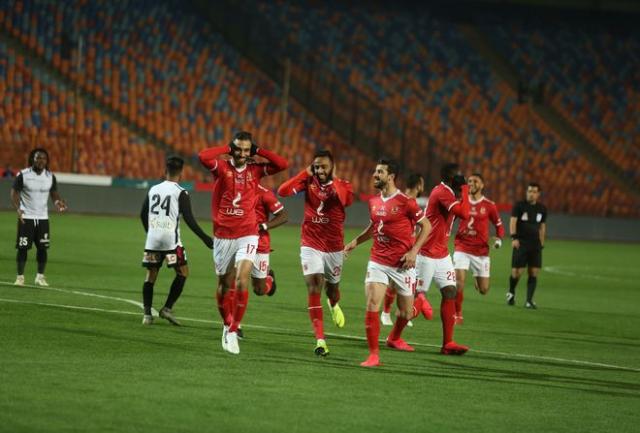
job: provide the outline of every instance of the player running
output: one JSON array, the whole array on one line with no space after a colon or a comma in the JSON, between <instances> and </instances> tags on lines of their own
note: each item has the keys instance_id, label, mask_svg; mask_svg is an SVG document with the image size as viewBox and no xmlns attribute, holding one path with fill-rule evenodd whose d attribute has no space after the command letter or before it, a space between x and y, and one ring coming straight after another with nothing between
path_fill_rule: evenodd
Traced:
<instances>
[{"instance_id":1,"label":"player running","mask_svg":"<svg viewBox=\"0 0 640 433\"><path fill-rule=\"evenodd\" d=\"M259 182L262 177L277 173L287 168L288 164L284 158L255 144L250 133L245 131L236 133L232 141L227 145L204 149L199 154L200 161L213 174L212 215L214 230L214 242L213 255L218 282L216 297L218 308L224 323L222 338L222 346L225 351L234 354L240 353L237 331L247 306L249 280L258 246L258 224L255 210L258 198ZM248 159L256 155L267 159L269 163L258 163ZM230 159L221 159L224 154L230 154Z\"/></svg>"},{"instance_id":2,"label":"player running","mask_svg":"<svg viewBox=\"0 0 640 433\"><path fill-rule=\"evenodd\" d=\"M387 287L392 287L397 293L397 317L393 328L386 341L387 346L402 351L415 350L401 338L402 331L413 314L413 303L414 299L413 288L416 276L414 268L418 252L430 233L430 225L416 201L402 193L395 185L395 180L398 175L398 165L394 160L380 159L373 175L375 188L380 190L380 195L374 197L369 200L370 223L364 231L345 246L344 251L346 255L362 243L373 237L374 241L371 251L365 280L366 304L365 329L369 348L369 357L359 365L366 367L373 367L381 365L379 357L379 344L380 322L378 318L378 312ZM417 239L413 233L416 225L421 229Z\"/></svg>"},{"instance_id":3,"label":"player running","mask_svg":"<svg viewBox=\"0 0 640 433\"><path fill-rule=\"evenodd\" d=\"M47 251L50 245L50 237L48 209L48 199L51 197L57 210L61 212L67 211L67 205L58 193L56 177L48 168L49 156L46 150L42 148L36 148L31 151L28 158L29 167L20 171L14 181L10 194L12 203L18 214L16 249L17 276L14 284L20 286L24 285L24 271L27 259L27 253L35 242L37 253L37 273L34 281L37 286L48 286L44 273L48 256Z\"/></svg>"},{"instance_id":4,"label":"player running","mask_svg":"<svg viewBox=\"0 0 640 433\"><path fill-rule=\"evenodd\" d=\"M469 219L461 220L455 238L455 245L453 258L456 275L456 284L457 288L455 324L463 324L462 304L464 297L464 288L467 271L470 267L475 279L475 288L483 295L488 294L490 283L489 230L489 220L495 226L496 237L493 241L494 248L499 248L502 244L502 239L504 235L504 227L495 203L483 196L484 182L480 173L473 173L468 180L470 206Z\"/></svg>"},{"instance_id":5,"label":"player running","mask_svg":"<svg viewBox=\"0 0 640 433\"><path fill-rule=\"evenodd\" d=\"M272 296L275 294L277 288L274 271L270 268L270 253L271 251L269 231L287 222L288 220L288 213L276 196L272 191L258 184L258 199L255 210L259 229L259 237L257 253L255 257L251 273L253 289L255 294L259 296L265 295ZM275 216L269 221L270 214Z\"/></svg>"},{"instance_id":6,"label":"player running","mask_svg":"<svg viewBox=\"0 0 640 433\"><path fill-rule=\"evenodd\" d=\"M326 356L329 352L324 332L321 296L323 287L328 298L327 302L334 322L340 329L345 323L344 315L338 303L340 299L339 286L343 264L345 208L352 204L354 198L351 184L335 176L335 165L332 153L327 150L321 150L315 153L312 164L292 178L283 183L278 190L278 194L285 197L305 191L304 217L302 227L300 256L304 279L308 290L308 310L316 340L315 355Z\"/></svg>"},{"instance_id":7,"label":"player running","mask_svg":"<svg viewBox=\"0 0 640 433\"><path fill-rule=\"evenodd\" d=\"M434 187L429 197L425 214L431 224L432 229L417 258L416 265L417 280L416 311L421 311L426 317L426 311L424 302L426 293L433 279L440 290L442 297L440 312L443 332L443 343L440 353L450 355L461 355L467 352L468 347L454 343L453 337L455 318L456 278L454 267L448 251L448 241L454 216L464 219L469 219L469 205L468 186L464 177L460 172L458 164L450 163L443 166L441 170L441 183ZM461 199L456 200L456 193L460 193Z\"/></svg>"},{"instance_id":8,"label":"player running","mask_svg":"<svg viewBox=\"0 0 640 433\"><path fill-rule=\"evenodd\" d=\"M406 183L406 187L404 194L411 198L414 198L420 207L426 207L426 198L421 196L424 191L424 179L422 175L415 173L411 173L407 178ZM390 313L391 307L395 299L395 291L390 287L386 290L383 306L383 310L380 316L381 324L387 326L392 326L393 324ZM406 326L412 327L413 325L410 320Z\"/></svg>"},{"instance_id":9,"label":"player running","mask_svg":"<svg viewBox=\"0 0 640 433\"><path fill-rule=\"evenodd\" d=\"M166 160L166 180L150 189L145 199L140 215L146 234L145 249L142 264L147 270L145 281L143 285L143 304L144 308L143 325L149 325L153 324L152 307L154 285L163 262L166 260L168 267L175 269L176 275L171 285L167 299L164 305L159 311L159 316L165 319L174 325L181 326L173 314L172 309L182 292L189 272L187 262L186 251L182 244L180 235L179 220L181 214L189 227L205 244L209 249L213 249L213 239L200 228L193 216L188 192L181 187L178 183L180 179L184 163L180 157L172 156Z\"/></svg>"}]
</instances>

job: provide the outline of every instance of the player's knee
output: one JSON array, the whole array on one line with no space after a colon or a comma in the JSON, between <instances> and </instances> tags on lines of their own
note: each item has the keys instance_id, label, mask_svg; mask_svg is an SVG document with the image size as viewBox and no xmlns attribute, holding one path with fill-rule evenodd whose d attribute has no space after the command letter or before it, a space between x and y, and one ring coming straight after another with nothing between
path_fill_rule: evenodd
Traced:
<instances>
[{"instance_id":1,"label":"player's knee","mask_svg":"<svg viewBox=\"0 0 640 433\"><path fill-rule=\"evenodd\" d=\"M189 271L188 267L184 266L176 269L176 273L177 275L183 277L185 280L189 275Z\"/></svg>"},{"instance_id":2,"label":"player's knee","mask_svg":"<svg viewBox=\"0 0 640 433\"><path fill-rule=\"evenodd\" d=\"M482 295L487 295L489 291L489 285L487 284L488 285L481 284L478 288L479 293Z\"/></svg>"},{"instance_id":3,"label":"player's knee","mask_svg":"<svg viewBox=\"0 0 640 433\"><path fill-rule=\"evenodd\" d=\"M446 286L441 289L441 291L443 298L448 299L455 299L457 292L456 286Z\"/></svg>"}]
</instances>

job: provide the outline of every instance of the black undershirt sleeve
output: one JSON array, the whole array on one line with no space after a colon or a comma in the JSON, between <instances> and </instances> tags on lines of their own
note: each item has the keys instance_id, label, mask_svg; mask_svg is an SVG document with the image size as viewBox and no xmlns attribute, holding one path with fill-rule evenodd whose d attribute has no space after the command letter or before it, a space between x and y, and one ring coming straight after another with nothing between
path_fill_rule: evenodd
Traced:
<instances>
[{"instance_id":1,"label":"black undershirt sleeve","mask_svg":"<svg viewBox=\"0 0 640 433\"><path fill-rule=\"evenodd\" d=\"M141 221L144 228L145 232L148 232L148 220L149 204L149 200L148 195L147 195L143 204L140 215Z\"/></svg>"},{"instance_id":2,"label":"black undershirt sleeve","mask_svg":"<svg viewBox=\"0 0 640 433\"><path fill-rule=\"evenodd\" d=\"M184 220L191 230L202 240L206 243L210 238L201 228L198 224L193 215L190 202L189 196L186 191L182 191L179 197L179 211L183 216Z\"/></svg>"},{"instance_id":3,"label":"black undershirt sleeve","mask_svg":"<svg viewBox=\"0 0 640 433\"><path fill-rule=\"evenodd\" d=\"M22 173L19 173L14 180L12 188L13 189L17 191L22 191L24 183L23 182L23 178Z\"/></svg>"},{"instance_id":4,"label":"black undershirt sleeve","mask_svg":"<svg viewBox=\"0 0 640 433\"><path fill-rule=\"evenodd\" d=\"M50 189L50 192L56 192L57 190L57 181L55 175L52 174L52 185Z\"/></svg>"}]
</instances>

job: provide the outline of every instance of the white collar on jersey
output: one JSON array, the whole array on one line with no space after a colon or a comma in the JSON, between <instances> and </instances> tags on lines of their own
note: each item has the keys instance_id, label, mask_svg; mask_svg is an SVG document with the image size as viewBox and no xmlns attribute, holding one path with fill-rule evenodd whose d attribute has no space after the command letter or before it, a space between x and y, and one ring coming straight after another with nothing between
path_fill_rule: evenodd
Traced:
<instances>
[{"instance_id":1,"label":"white collar on jersey","mask_svg":"<svg viewBox=\"0 0 640 433\"><path fill-rule=\"evenodd\" d=\"M479 203L485 199L485 198L486 197L482 196L477 200L475 201L470 198L469 202L474 205Z\"/></svg>"},{"instance_id":2,"label":"white collar on jersey","mask_svg":"<svg viewBox=\"0 0 640 433\"><path fill-rule=\"evenodd\" d=\"M382 192L380 192L380 196L384 203L385 202L389 200L394 197L401 192L398 188L394 193L389 196L385 198L382 194Z\"/></svg>"},{"instance_id":3,"label":"white collar on jersey","mask_svg":"<svg viewBox=\"0 0 640 433\"><path fill-rule=\"evenodd\" d=\"M230 164L233 166L236 171L240 172L244 171L247 167L247 163L245 161L245 165L241 168L237 168L235 165L235 161L232 157L230 160Z\"/></svg>"}]
</instances>

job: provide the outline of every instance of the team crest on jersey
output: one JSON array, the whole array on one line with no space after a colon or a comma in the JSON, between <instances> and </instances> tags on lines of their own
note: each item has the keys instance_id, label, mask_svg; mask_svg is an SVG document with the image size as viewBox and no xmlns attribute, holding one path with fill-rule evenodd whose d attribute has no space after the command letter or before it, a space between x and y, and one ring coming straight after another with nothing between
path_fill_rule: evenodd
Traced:
<instances>
[{"instance_id":1,"label":"team crest on jersey","mask_svg":"<svg viewBox=\"0 0 640 433\"><path fill-rule=\"evenodd\" d=\"M226 171L228 172L225 172L226 177L232 177L233 175L234 174L230 171Z\"/></svg>"},{"instance_id":2,"label":"team crest on jersey","mask_svg":"<svg viewBox=\"0 0 640 433\"><path fill-rule=\"evenodd\" d=\"M521 217L521 220L524 221L528 221L528 216L527 212L524 212Z\"/></svg>"},{"instance_id":3,"label":"team crest on jersey","mask_svg":"<svg viewBox=\"0 0 640 433\"><path fill-rule=\"evenodd\" d=\"M394 206L391 210L392 215L393 214L397 214L399 210L399 207L398 206Z\"/></svg>"},{"instance_id":4,"label":"team crest on jersey","mask_svg":"<svg viewBox=\"0 0 640 433\"><path fill-rule=\"evenodd\" d=\"M480 210L480 214L486 214L486 209L485 207L481 207Z\"/></svg>"}]
</instances>

